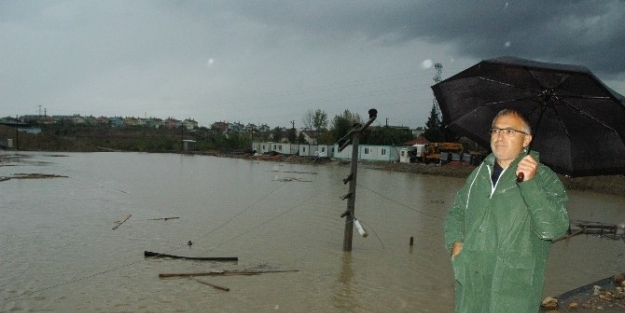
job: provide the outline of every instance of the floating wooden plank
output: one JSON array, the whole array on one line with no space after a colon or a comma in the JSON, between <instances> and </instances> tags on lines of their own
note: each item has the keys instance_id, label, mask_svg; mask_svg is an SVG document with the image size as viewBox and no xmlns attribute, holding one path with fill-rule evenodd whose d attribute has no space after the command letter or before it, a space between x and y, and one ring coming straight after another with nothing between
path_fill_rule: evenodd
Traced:
<instances>
[{"instance_id":1,"label":"floating wooden plank","mask_svg":"<svg viewBox=\"0 0 625 313\"><path fill-rule=\"evenodd\" d=\"M234 262L238 262L238 257L189 257L173 255L161 253L152 252L148 251L144 251L144 257L164 258L181 259L185 260L208 261Z\"/></svg>"},{"instance_id":2,"label":"floating wooden plank","mask_svg":"<svg viewBox=\"0 0 625 313\"><path fill-rule=\"evenodd\" d=\"M115 230L125 222L133 215L130 214L126 214L126 215L123 220L116 222L117 225L112 228L112 230Z\"/></svg>"},{"instance_id":3,"label":"floating wooden plank","mask_svg":"<svg viewBox=\"0 0 625 313\"><path fill-rule=\"evenodd\" d=\"M213 288L225 291L230 291L230 288L225 287L217 285L203 281L196 279L194 279L196 282L213 287Z\"/></svg>"},{"instance_id":4,"label":"floating wooden plank","mask_svg":"<svg viewBox=\"0 0 625 313\"><path fill-rule=\"evenodd\" d=\"M239 275L248 276L264 274L271 273L282 273L295 272L299 272L299 270L272 270L268 271L215 271L209 272L187 273L171 273L159 274L159 278L182 277L209 276L235 276Z\"/></svg>"},{"instance_id":5,"label":"floating wooden plank","mask_svg":"<svg viewBox=\"0 0 625 313\"><path fill-rule=\"evenodd\" d=\"M165 221L173 219L179 219L179 217L164 217L166 218L162 218L148 219L151 220L163 220Z\"/></svg>"}]
</instances>

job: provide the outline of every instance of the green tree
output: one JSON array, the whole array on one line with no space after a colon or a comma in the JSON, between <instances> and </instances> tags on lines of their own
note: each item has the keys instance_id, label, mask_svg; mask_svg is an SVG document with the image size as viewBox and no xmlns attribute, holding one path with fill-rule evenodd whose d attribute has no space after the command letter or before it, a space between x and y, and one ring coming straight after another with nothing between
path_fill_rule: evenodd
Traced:
<instances>
[{"instance_id":1,"label":"green tree","mask_svg":"<svg viewBox=\"0 0 625 313\"><path fill-rule=\"evenodd\" d=\"M333 118L332 122L332 126L330 132L335 143L337 141L346 135L356 124L362 124L363 122L359 115L352 113L348 110L345 110L342 115L338 115Z\"/></svg>"},{"instance_id":2,"label":"green tree","mask_svg":"<svg viewBox=\"0 0 625 313\"><path fill-rule=\"evenodd\" d=\"M251 123L249 123L245 126L244 131L248 133L253 143L255 136L257 132L257 126Z\"/></svg>"},{"instance_id":3,"label":"green tree","mask_svg":"<svg viewBox=\"0 0 625 313\"><path fill-rule=\"evenodd\" d=\"M435 103L433 105L428 120L426 123L425 131L423 135L426 138L431 142L441 142L445 140L445 137L441 127L442 126Z\"/></svg>"},{"instance_id":4,"label":"green tree","mask_svg":"<svg viewBox=\"0 0 625 313\"><path fill-rule=\"evenodd\" d=\"M303 132L300 132L299 136L297 138L297 143L302 144L306 143L306 140Z\"/></svg>"},{"instance_id":5,"label":"green tree","mask_svg":"<svg viewBox=\"0 0 625 313\"><path fill-rule=\"evenodd\" d=\"M278 126L279 127L275 127L272 132L272 137L274 142L279 142L283 137L283 133L282 128Z\"/></svg>"},{"instance_id":6,"label":"green tree","mask_svg":"<svg viewBox=\"0 0 625 313\"><path fill-rule=\"evenodd\" d=\"M401 146L403 143L412 139L412 134L404 130L397 129L389 127L376 127L374 128L369 128L364 131L364 135L361 141L363 144L382 145L390 145Z\"/></svg>"}]
</instances>

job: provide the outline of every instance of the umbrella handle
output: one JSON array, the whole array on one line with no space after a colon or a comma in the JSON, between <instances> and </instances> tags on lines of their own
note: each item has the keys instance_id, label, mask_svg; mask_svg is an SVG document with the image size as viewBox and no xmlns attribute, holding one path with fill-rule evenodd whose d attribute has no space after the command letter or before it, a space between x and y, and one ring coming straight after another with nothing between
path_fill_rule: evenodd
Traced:
<instances>
[{"instance_id":1,"label":"umbrella handle","mask_svg":"<svg viewBox=\"0 0 625 313\"><path fill-rule=\"evenodd\" d=\"M524 177L524 173L522 172L518 173L518 174L516 178L516 181L519 183L523 181Z\"/></svg>"}]
</instances>

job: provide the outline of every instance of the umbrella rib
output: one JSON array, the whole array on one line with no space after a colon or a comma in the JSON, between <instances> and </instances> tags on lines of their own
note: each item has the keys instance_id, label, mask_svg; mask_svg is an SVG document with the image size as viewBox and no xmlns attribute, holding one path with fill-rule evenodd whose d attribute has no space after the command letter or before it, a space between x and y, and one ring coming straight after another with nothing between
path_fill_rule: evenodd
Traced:
<instances>
[{"instance_id":1,"label":"umbrella rib","mask_svg":"<svg viewBox=\"0 0 625 313\"><path fill-rule=\"evenodd\" d=\"M611 98L610 97L600 96L593 96L575 95L555 94L553 95L556 97L571 99L575 99L592 100L611 100Z\"/></svg>"},{"instance_id":2,"label":"umbrella rib","mask_svg":"<svg viewBox=\"0 0 625 313\"><path fill-rule=\"evenodd\" d=\"M494 105L510 103L519 101L523 100L532 99L536 97L534 96L525 96L527 97L523 97L517 98L504 100L492 102L488 102L484 103L485 106L490 105Z\"/></svg>"},{"instance_id":3,"label":"umbrella rib","mask_svg":"<svg viewBox=\"0 0 625 313\"><path fill-rule=\"evenodd\" d=\"M574 109L581 114L603 126L608 129L612 131L616 131L617 130L608 125L600 120L589 114L585 111L568 102L569 101L564 101L560 99L558 99L559 102L564 103L568 106ZM553 108L556 114L558 114L557 110L556 109L554 105ZM568 131L566 131L566 127L562 126L569 136Z\"/></svg>"},{"instance_id":4,"label":"umbrella rib","mask_svg":"<svg viewBox=\"0 0 625 313\"><path fill-rule=\"evenodd\" d=\"M512 88L519 88L527 90L531 90L533 88L526 88L511 84L491 79L484 77L479 77L479 79L493 83L501 85ZM518 101L523 100L530 99L534 96L525 96L527 97L523 97L512 99L485 103L485 105L491 105L504 104Z\"/></svg>"},{"instance_id":5,"label":"umbrella rib","mask_svg":"<svg viewBox=\"0 0 625 313\"><path fill-rule=\"evenodd\" d=\"M516 88L518 88L518 86L511 84L495 80L480 76L479 79L480 79L494 83L502 85L509 87Z\"/></svg>"}]
</instances>

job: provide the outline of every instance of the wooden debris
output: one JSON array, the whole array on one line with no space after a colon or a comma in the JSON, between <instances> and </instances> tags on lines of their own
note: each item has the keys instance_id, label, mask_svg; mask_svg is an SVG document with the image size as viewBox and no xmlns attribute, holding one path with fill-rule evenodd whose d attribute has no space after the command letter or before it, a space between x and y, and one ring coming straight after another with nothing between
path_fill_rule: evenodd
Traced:
<instances>
[{"instance_id":1,"label":"wooden debris","mask_svg":"<svg viewBox=\"0 0 625 313\"><path fill-rule=\"evenodd\" d=\"M570 238L582 234L593 235L597 235L601 237L605 237L616 240L622 238L623 234L623 230L620 225L600 223L599 222L581 221L577 221L573 220L575 221L571 221L569 229L567 232L567 234L559 238L552 240L555 242Z\"/></svg>"},{"instance_id":2,"label":"wooden debris","mask_svg":"<svg viewBox=\"0 0 625 313\"><path fill-rule=\"evenodd\" d=\"M112 230L115 230L125 222L133 215L130 214L126 214L126 216L120 221L115 222L117 225L112 228Z\"/></svg>"},{"instance_id":3,"label":"wooden debris","mask_svg":"<svg viewBox=\"0 0 625 313\"><path fill-rule=\"evenodd\" d=\"M297 178L292 177L278 178L277 177L272 181L287 182L313 182L310 180L305 180Z\"/></svg>"},{"instance_id":4,"label":"wooden debris","mask_svg":"<svg viewBox=\"0 0 625 313\"><path fill-rule=\"evenodd\" d=\"M225 291L230 291L230 288L225 287L217 285L200 280L196 279L192 277L190 277L190 278L195 280L196 282L213 287L213 288Z\"/></svg>"},{"instance_id":5,"label":"wooden debris","mask_svg":"<svg viewBox=\"0 0 625 313\"><path fill-rule=\"evenodd\" d=\"M179 219L179 217L166 217L164 218L160 218L148 219L151 220L163 220L165 221L173 219Z\"/></svg>"},{"instance_id":6,"label":"wooden debris","mask_svg":"<svg viewBox=\"0 0 625 313\"><path fill-rule=\"evenodd\" d=\"M52 174L32 173L17 173L12 177L15 179L34 179L55 178L66 178L69 176L58 175Z\"/></svg>"},{"instance_id":7,"label":"wooden debris","mask_svg":"<svg viewBox=\"0 0 625 313\"><path fill-rule=\"evenodd\" d=\"M280 273L295 272L299 272L299 270L281 270L259 271L229 271L226 270L222 271L201 272L195 273L167 273L163 274L163 273L159 274L159 278L182 277L207 276L239 276L237 275L248 276L257 275L271 273Z\"/></svg>"},{"instance_id":8,"label":"wooden debris","mask_svg":"<svg viewBox=\"0 0 625 313\"><path fill-rule=\"evenodd\" d=\"M153 252L148 251L144 251L144 257L164 258L181 259L185 260L208 261L212 261L233 262L238 262L238 257L189 257L173 255Z\"/></svg>"}]
</instances>

